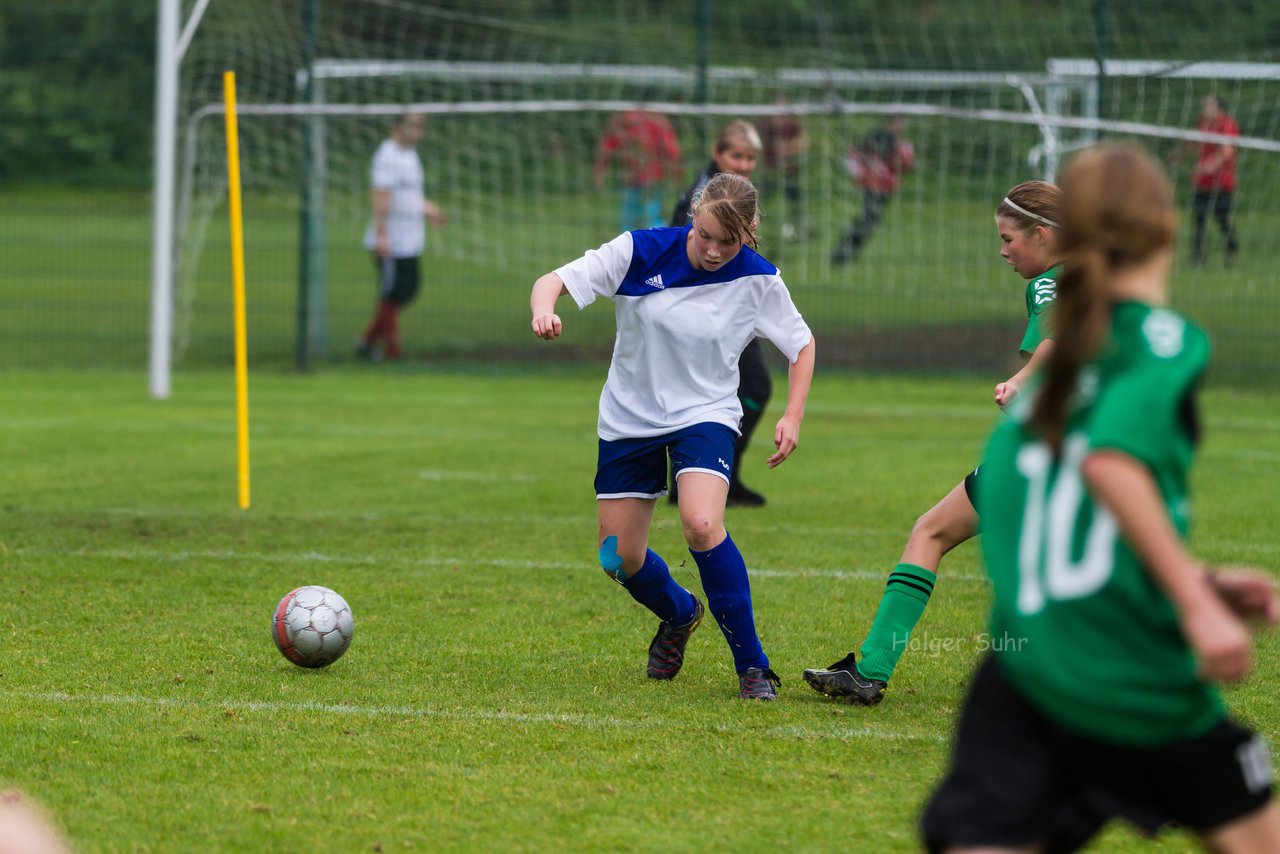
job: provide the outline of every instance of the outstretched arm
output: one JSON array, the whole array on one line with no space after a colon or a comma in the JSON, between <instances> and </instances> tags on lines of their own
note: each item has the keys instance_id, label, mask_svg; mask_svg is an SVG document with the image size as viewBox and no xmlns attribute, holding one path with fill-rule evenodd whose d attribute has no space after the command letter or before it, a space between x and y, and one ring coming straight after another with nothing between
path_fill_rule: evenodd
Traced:
<instances>
[{"instance_id":1,"label":"outstretched arm","mask_svg":"<svg viewBox=\"0 0 1280 854\"><path fill-rule=\"evenodd\" d=\"M432 226L436 228L443 227L447 222L447 214L435 202L428 198L424 197L423 202L423 208L424 214Z\"/></svg>"},{"instance_id":2,"label":"outstretched arm","mask_svg":"<svg viewBox=\"0 0 1280 854\"><path fill-rule=\"evenodd\" d=\"M1187 553L1170 520L1150 471L1137 459L1119 451L1103 450L1091 453L1084 462L1081 471L1091 493L1113 516L1125 541L1159 586L1168 594L1179 614L1182 630L1199 661L1201 677L1225 683L1242 679L1253 666L1249 633L1229 603L1232 590L1240 588L1230 581L1235 575L1228 575L1227 589L1221 592L1204 567ZM1275 588L1265 591L1249 584L1248 608L1265 616L1275 614Z\"/></svg>"},{"instance_id":3,"label":"outstretched arm","mask_svg":"<svg viewBox=\"0 0 1280 854\"><path fill-rule=\"evenodd\" d=\"M553 271L538 278L533 285L530 301L532 316L532 328L536 337L546 340L553 340L561 334L562 324L560 317L554 312L557 299L568 291L559 275Z\"/></svg>"},{"instance_id":4,"label":"outstretched arm","mask_svg":"<svg viewBox=\"0 0 1280 854\"><path fill-rule=\"evenodd\" d=\"M799 432L811 384L815 361L816 344L812 336L810 340L800 352L795 361L790 364L788 371L788 395L786 409L776 425L774 439L777 450L768 460L768 468L773 468L785 461L798 445Z\"/></svg>"},{"instance_id":5,"label":"outstretched arm","mask_svg":"<svg viewBox=\"0 0 1280 854\"><path fill-rule=\"evenodd\" d=\"M994 395L995 403L1003 409L1018 395L1026 383L1047 360L1053 348L1053 339L1044 339L1037 346L1021 369L1007 380L995 386Z\"/></svg>"}]
</instances>

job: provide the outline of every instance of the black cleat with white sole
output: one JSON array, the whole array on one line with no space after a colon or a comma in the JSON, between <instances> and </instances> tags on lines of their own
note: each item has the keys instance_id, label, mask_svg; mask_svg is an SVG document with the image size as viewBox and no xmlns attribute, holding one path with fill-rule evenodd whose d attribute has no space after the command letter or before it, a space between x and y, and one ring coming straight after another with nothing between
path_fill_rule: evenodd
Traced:
<instances>
[{"instance_id":1,"label":"black cleat with white sole","mask_svg":"<svg viewBox=\"0 0 1280 854\"><path fill-rule=\"evenodd\" d=\"M825 695L853 705L875 705L881 702L888 684L884 680L866 678L856 669L856 654L852 652L826 669L806 669L803 673L804 680L815 690Z\"/></svg>"}]
</instances>

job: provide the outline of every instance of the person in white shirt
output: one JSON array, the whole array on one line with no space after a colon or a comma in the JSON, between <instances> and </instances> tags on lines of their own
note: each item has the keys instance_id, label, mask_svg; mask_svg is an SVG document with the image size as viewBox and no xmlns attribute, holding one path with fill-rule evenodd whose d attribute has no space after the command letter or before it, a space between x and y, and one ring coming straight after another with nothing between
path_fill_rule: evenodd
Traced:
<instances>
[{"instance_id":1,"label":"person in white shirt","mask_svg":"<svg viewBox=\"0 0 1280 854\"><path fill-rule=\"evenodd\" d=\"M372 198L372 218L365 232L364 247L372 252L377 271L378 303L374 316L357 343L357 354L365 359L398 358L403 354L398 329L398 315L417 295L420 285L419 259L425 248L425 220L438 228L446 222L445 213L424 194L424 170L416 148L426 129L422 115L406 113L397 117L390 134L373 155L371 174Z\"/></svg>"},{"instance_id":2,"label":"person in white shirt","mask_svg":"<svg viewBox=\"0 0 1280 854\"><path fill-rule=\"evenodd\" d=\"M787 405L775 428L770 469L784 462L796 448L814 366L815 341L777 270L754 250L759 211L757 191L749 180L730 172L714 176L695 200L689 226L629 231L535 281L531 294L532 330L539 339L554 340L562 334L562 320L555 312L557 298L568 293L581 310L599 297L613 299L618 333L599 409L599 451L596 478L599 556L602 568L662 621L649 649L647 675L656 679L673 679L682 667L686 643L705 613L703 602L675 582L662 558L647 546L656 500L667 492L667 455L679 484L679 508L684 535L699 572L709 608L729 644L739 677L740 698L773 700L779 682L759 642L744 559L724 527L724 515L742 409L738 396L738 359L755 337L769 338L789 360Z\"/></svg>"}]
</instances>

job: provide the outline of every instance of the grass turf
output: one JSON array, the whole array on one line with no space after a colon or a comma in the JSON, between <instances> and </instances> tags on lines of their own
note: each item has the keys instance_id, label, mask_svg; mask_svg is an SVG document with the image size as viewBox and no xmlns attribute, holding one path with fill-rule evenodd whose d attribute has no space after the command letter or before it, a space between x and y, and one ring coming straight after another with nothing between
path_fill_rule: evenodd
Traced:
<instances>
[{"instance_id":1,"label":"grass turf","mask_svg":"<svg viewBox=\"0 0 1280 854\"><path fill-rule=\"evenodd\" d=\"M860 641L912 521L968 471L995 416L988 382L817 376L798 454L776 471L765 470L766 440L756 439L744 478L771 498L767 509L729 510L729 526L748 560L762 640L785 684L773 705L741 703L725 644L710 621L693 637L685 670L673 684L645 680L642 663L655 621L597 569L593 492L595 402L603 371L482 372L379 366L312 376L256 375L251 379L253 509L236 510L233 387L229 373L179 373L170 402L148 401L143 376L123 373L5 374L6 405L0 417L0 549L8 585L0 633L0 783L21 787L48 806L79 851L671 850L676 849L917 850L914 817L945 763L951 723L982 642L987 594L973 542L947 556L935 596L880 708L836 706L802 685L800 670L829 663ZM1280 432L1274 395L1218 392L1205 396L1208 437L1195 477L1194 549L1206 559L1280 568L1280 544L1268 500L1280 468ZM272 647L268 622L277 599L298 584L326 584L344 594L356 613L357 637L344 659L318 673L290 666ZM1255 678L1229 695L1235 713L1268 734L1280 728L1274 637L1260 639ZM673 509L660 504L651 541L684 585L699 588ZM1184 851L1190 838L1172 833L1151 848L1118 827L1097 842L1096 850Z\"/></svg>"}]
</instances>

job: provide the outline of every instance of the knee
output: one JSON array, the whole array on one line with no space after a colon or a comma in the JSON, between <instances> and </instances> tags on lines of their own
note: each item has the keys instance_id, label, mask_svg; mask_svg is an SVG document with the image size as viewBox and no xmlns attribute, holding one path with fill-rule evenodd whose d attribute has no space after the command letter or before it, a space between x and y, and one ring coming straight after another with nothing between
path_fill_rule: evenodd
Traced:
<instances>
[{"instance_id":1,"label":"knee","mask_svg":"<svg viewBox=\"0 0 1280 854\"><path fill-rule=\"evenodd\" d=\"M954 533L950 531L945 519L935 509L931 509L917 518L912 528L910 537L914 541L928 541L948 549L958 544Z\"/></svg>"},{"instance_id":2,"label":"knee","mask_svg":"<svg viewBox=\"0 0 1280 854\"><path fill-rule=\"evenodd\" d=\"M635 550L620 551L618 545L618 538L614 534L603 538L600 544L598 553L601 569L612 578L620 582L636 572L643 566L647 546L643 548L636 554L631 554Z\"/></svg>"},{"instance_id":3,"label":"knee","mask_svg":"<svg viewBox=\"0 0 1280 854\"><path fill-rule=\"evenodd\" d=\"M706 551L712 549L723 540L722 526L718 525L708 515L691 513L687 516L682 514L682 523L683 531L687 545L695 551Z\"/></svg>"}]
</instances>

